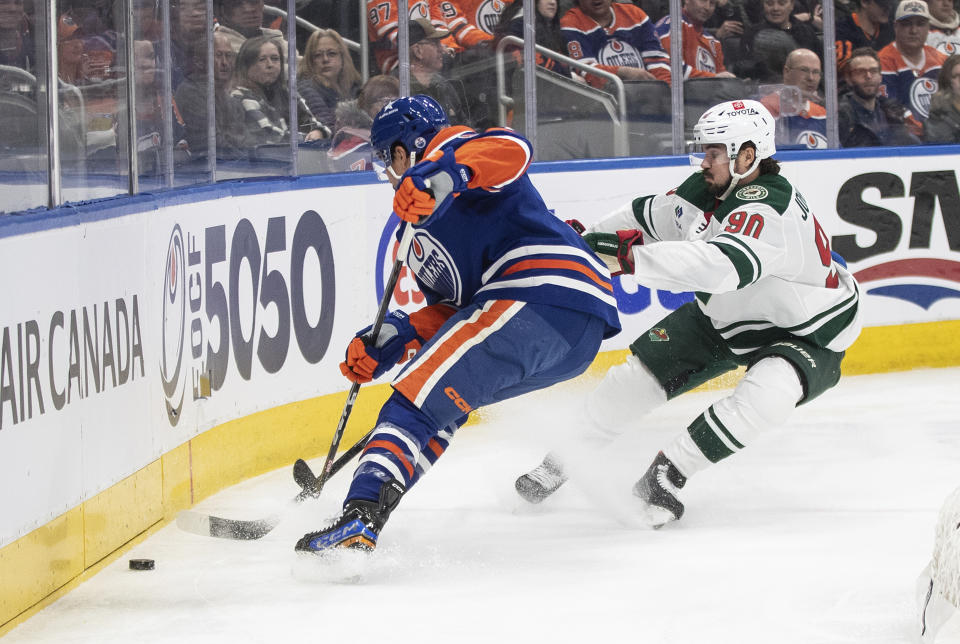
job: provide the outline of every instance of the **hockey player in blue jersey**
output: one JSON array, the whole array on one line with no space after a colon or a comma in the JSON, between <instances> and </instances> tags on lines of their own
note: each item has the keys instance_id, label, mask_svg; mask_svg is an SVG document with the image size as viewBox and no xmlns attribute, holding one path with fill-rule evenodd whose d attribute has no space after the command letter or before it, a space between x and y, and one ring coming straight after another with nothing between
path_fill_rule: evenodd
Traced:
<instances>
[{"instance_id":1,"label":"hockey player in blue jersey","mask_svg":"<svg viewBox=\"0 0 960 644\"><path fill-rule=\"evenodd\" d=\"M602 340L620 331L610 274L575 231L551 214L526 174L532 155L530 143L509 129L492 129L481 134L464 126L449 127L446 115L434 99L421 95L397 99L381 109L372 126L371 141L395 189L394 212L405 221L398 236L410 225L415 231L406 260L427 300L427 306L408 316L398 310L387 315L378 337L370 337L369 327L357 333L340 368L350 381L366 383L413 356L392 383L394 392L381 409L377 424L365 447L339 517L328 527L307 534L295 545L298 551L321 553L339 548L374 549L382 527L404 494L441 455L453 433L473 409L567 380L583 372L595 357Z\"/></svg>"}]
</instances>

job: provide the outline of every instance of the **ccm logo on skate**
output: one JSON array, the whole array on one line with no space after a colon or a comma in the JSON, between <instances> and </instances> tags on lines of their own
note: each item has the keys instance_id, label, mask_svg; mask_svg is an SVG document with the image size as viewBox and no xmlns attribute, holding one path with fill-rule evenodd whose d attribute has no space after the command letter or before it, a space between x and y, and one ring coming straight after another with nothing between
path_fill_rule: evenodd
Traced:
<instances>
[{"instance_id":1,"label":"ccm logo on skate","mask_svg":"<svg viewBox=\"0 0 960 644\"><path fill-rule=\"evenodd\" d=\"M452 400L461 411L468 413L472 411L472 407L465 401L455 389L451 387L444 388L445 395Z\"/></svg>"}]
</instances>

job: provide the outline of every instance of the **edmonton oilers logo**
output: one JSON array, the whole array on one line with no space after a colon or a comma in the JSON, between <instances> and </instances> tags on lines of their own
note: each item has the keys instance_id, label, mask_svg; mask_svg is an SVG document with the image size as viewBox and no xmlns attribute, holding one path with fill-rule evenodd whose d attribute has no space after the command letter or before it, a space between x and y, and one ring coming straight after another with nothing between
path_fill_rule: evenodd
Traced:
<instances>
[{"instance_id":1,"label":"edmonton oilers logo","mask_svg":"<svg viewBox=\"0 0 960 644\"><path fill-rule=\"evenodd\" d=\"M165 397L165 407L171 427L177 425L183 405L185 386L185 379L182 375L183 350L186 338L186 295L183 235L180 226L176 224L170 238L164 269L162 304L160 373Z\"/></svg>"},{"instance_id":2,"label":"edmonton oilers logo","mask_svg":"<svg viewBox=\"0 0 960 644\"><path fill-rule=\"evenodd\" d=\"M958 47L957 43L948 40L940 42L936 45L936 49L942 53L948 56L955 54L960 52L960 47Z\"/></svg>"},{"instance_id":3,"label":"edmonton oilers logo","mask_svg":"<svg viewBox=\"0 0 960 644\"><path fill-rule=\"evenodd\" d=\"M600 64L615 66L628 66L643 69L643 67L639 53L631 44L615 39L610 39L603 47L599 53L598 58Z\"/></svg>"},{"instance_id":4,"label":"edmonton oilers logo","mask_svg":"<svg viewBox=\"0 0 960 644\"><path fill-rule=\"evenodd\" d=\"M706 71L712 73L716 73L716 69L715 60L711 52L710 52L703 47L698 46L696 54L696 69L700 71Z\"/></svg>"},{"instance_id":5,"label":"edmonton oilers logo","mask_svg":"<svg viewBox=\"0 0 960 644\"><path fill-rule=\"evenodd\" d=\"M500 19L500 15L504 7L504 2L501 0L486 0L480 4L477 10L476 17L476 24L486 33L492 35Z\"/></svg>"},{"instance_id":6,"label":"edmonton oilers logo","mask_svg":"<svg viewBox=\"0 0 960 644\"><path fill-rule=\"evenodd\" d=\"M414 236L408 256L408 265L422 284L439 294L445 299L449 299L457 305L461 305L462 289L462 281L450 254L442 245L425 230L417 230Z\"/></svg>"},{"instance_id":7,"label":"edmonton oilers logo","mask_svg":"<svg viewBox=\"0 0 960 644\"><path fill-rule=\"evenodd\" d=\"M924 119L929 116L930 104L933 94L937 92L938 86L937 82L929 78L921 77L916 80L911 86L910 91L910 103L914 108L920 117Z\"/></svg>"},{"instance_id":8,"label":"edmonton oilers logo","mask_svg":"<svg viewBox=\"0 0 960 644\"><path fill-rule=\"evenodd\" d=\"M799 133L796 138L795 143L803 146L808 149L825 149L827 146L827 141L824 135L819 132L811 130L806 130Z\"/></svg>"},{"instance_id":9,"label":"edmonton oilers logo","mask_svg":"<svg viewBox=\"0 0 960 644\"><path fill-rule=\"evenodd\" d=\"M409 14L411 21L418 18L429 19L429 8L427 2L419 1L409 7Z\"/></svg>"}]
</instances>

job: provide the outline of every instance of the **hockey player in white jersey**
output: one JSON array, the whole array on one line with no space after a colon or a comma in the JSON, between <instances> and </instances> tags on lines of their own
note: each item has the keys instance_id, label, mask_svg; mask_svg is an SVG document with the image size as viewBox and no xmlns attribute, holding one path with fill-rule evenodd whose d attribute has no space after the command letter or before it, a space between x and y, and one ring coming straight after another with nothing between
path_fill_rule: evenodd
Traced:
<instances>
[{"instance_id":1,"label":"hockey player in white jersey","mask_svg":"<svg viewBox=\"0 0 960 644\"><path fill-rule=\"evenodd\" d=\"M705 112L694 128L694 139L703 152L702 167L673 191L637 198L583 231L586 242L615 270L652 289L695 292L696 299L671 313L634 341L625 363L611 368L585 402L584 437L607 442L631 426L642 427L642 415L674 397L741 365L748 367L745 376L730 395L710 406L658 454L633 490L651 524L657 527L682 516L684 507L677 493L694 474L750 445L765 432L784 423L797 405L806 403L838 383L843 355L861 331L858 283L830 248L829 239L799 191L781 175L774 154L774 119L759 101L740 100L721 103ZM560 457L550 453L536 469L516 479L516 489L523 498L535 504L552 494L567 479Z\"/></svg>"}]
</instances>

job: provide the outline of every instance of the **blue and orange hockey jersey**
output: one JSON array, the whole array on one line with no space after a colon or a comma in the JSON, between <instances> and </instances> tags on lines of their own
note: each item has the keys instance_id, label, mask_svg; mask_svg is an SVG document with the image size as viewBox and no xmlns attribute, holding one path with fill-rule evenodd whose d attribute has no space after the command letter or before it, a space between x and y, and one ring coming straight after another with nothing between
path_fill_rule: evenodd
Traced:
<instances>
[{"instance_id":1,"label":"blue and orange hockey jersey","mask_svg":"<svg viewBox=\"0 0 960 644\"><path fill-rule=\"evenodd\" d=\"M681 47L683 62L684 78L711 77L718 73L726 71L724 64L722 46L719 40L704 31L702 27L695 27L684 12L681 32L682 42ZM670 29L671 25L670 16L666 15L655 24L655 31L665 52L670 52Z\"/></svg>"},{"instance_id":2,"label":"blue and orange hockey jersey","mask_svg":"<svg viewBox=\"0 0 960 644\"><path fill-rule=\"evenodd\" d=\"M443 0L439 3L442 17L448 29L462 48L469 48L483 42L492 42L494 31L500 20L500 15L506 6L514 0Z\"/></svg>"},{"instance_id":3,"label":"blue and orange hockey jersey","mask_svg":"<svg viewBox=\"0 0 960 644\"><path fill-rule=\"evenodd\" d=\"M634 67L647 70L659 80L670 83L670 57L662 47L654 29L653 23L642 9L630 4L616 2L610 6L614 21L607 27L603 27L576 6L570 9L561 19L561 27L568 44L569 56L615 74L618 67ZM588 79L593 84L601 85L603 81Z\"/></svg>"},{"instance_id":4,"label":"blue and orange hockey jersey","mask_svg":"<svg viewBox=\"0 0 960 644\"><path fill-rule=\"evenodd\" d=\"M895 43L891 43L878 52L882 74L882 90L885 95L896 100L909 109L915 118L922 121L928 118L931 98L938 88L937 78L945 58L945 56L928 45L923 48L924 61L919 68L910 65L904 58Z\"/></svg>"},{"instance_id":5,"label":"blue and orange hockey jersey","mask_svg":"<svg viewBox=\"0 0 960 644\"><path fill-rule=\"evenodd\" d=\"M827 147L826 130L826 111L824 107L806 99L796 113L788 114L781 113L780 94L773 93L760 99L763 104L777 120L777 138L776 145L778 149L788 149L792 148L807 149L822 149Z\"/></svg>"},{"instance_id":6,"label":"blue and orange hockey jersey","mask_svg":"<svg viewBox=\"0 0 960 644\"><path fill-rule=\"evenodd\" d=\"M492 129L480 134L464 126L452 126L439 132L426 150L424 159L437 159L447 150L454 150L456 162L467 166L473 174L466 190L458 194L441 218L417 226L407 261L429 305L444 301L458 308L470 302L512 300L563 307L592 314L607 323L606 338L619 332L620 326L610 274L574 230L551 213L526 173L533 154L530 142L508 129Z\"/></svg>"}]
</instances>

